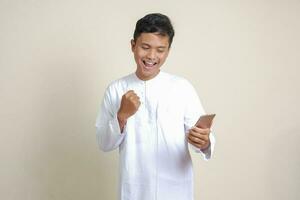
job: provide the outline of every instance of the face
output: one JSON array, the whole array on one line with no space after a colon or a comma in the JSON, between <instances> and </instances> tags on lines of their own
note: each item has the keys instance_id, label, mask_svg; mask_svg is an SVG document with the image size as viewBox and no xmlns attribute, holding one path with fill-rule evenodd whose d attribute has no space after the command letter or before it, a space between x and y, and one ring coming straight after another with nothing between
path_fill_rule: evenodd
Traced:
<instances>
[{"instance_id":1,"label":"face","mask_svg":"<svg viewBox=\"0 0 300 200\"><path fill-rule=\"evenodd\" d=\"M132 51L134 54L135 61L137 65L136 75L142 80L148 80L154 78L159 72L161 67L165 61L168 55L169 51L169 37L160 35L157 33L142 33L137 39L136 41L132 40L131 43Z\"/></svg>"}]
</instances>

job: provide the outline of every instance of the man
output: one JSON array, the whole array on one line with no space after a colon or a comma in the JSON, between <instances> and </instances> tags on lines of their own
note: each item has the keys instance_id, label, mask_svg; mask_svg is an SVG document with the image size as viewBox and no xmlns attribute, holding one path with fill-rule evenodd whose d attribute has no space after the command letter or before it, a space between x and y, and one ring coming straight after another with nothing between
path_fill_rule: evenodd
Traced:
<instances>
[{"instance_id":1,"label":"man","mask_svg":"<svg viewBox=\"0 0 300 200\"><path fill-rule=\"evenodd\" d=\"M192 164L188 142L192 148L203 155L205 160L210 159L214 145L214 138L209 129L201 129L194 126L199 116L205 114L196 92L190 83L184 79L161 71L160 69L167 57L173 40L174 32L171 22L167 16L155 13L147 15L137 22L131 46L137 67L135 72L111 83L106 89L100 111L96 121L98 146L104 151L110 151L119 147L120 162L119 200L193 200L193 177Z\"/></svg>"}]
</instances>

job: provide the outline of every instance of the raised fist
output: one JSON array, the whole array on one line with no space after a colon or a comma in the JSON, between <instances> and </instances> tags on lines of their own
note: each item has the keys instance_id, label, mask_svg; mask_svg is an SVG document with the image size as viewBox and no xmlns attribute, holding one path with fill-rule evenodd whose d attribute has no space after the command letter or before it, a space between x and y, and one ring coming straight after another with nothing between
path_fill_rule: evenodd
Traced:
<instances>
[{"instance_id":1,"label":"raised fist","mask_svg":"<svg viewBox=\"0 0 300 200\"><path fill-rule=\"evenodd\" d=\"M140 99L137 95L133 90L128 90L122 97L121 104L118 113L118 118L122 120L122 121L126 121L128 118L136 113L140 105L141 104Z\"/></svg>"}]
</instances>

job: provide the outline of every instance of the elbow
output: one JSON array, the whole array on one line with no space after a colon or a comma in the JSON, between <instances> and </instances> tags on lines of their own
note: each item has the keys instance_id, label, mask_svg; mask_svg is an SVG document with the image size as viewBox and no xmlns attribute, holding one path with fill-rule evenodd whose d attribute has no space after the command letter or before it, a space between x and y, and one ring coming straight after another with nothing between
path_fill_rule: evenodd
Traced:
<instances>
[{"instance_id":1,"label":"elbow","mask_svg":"<svg viewBox=\"0 0 300 200\"><path fill-rule=\"evenodd\" d=\"M108 152L113 150L114 148L112 146L107 143L102 140L104 139L100 139L102 138L97 134L98 148L99 146L100 151L104 152Z\"/></svg>"},{"instance_id":2,"label":"elbow","mask_svg":"<svg viewBox=\"0 0 300 200\"><path fill-rule=\"evenodd\" d=\"M104 137L104 135L100 133L100 130L97 130L96 134L98 146L100 151L104 152L108 152L113 150L117 148L115 145L113 145L109 139Z\"/></svg>"},{"instance_id":3,"label":"elbow","mask_svg":"<svg viewBox=\"0 0 300 200\"><path fill-rule=\"evenodd\" d=\"M104 145L99 143L99 145L98 145L100 150L103 152L108 152L113 150L116 149L107 145Z\"/></svg>"},{"instance_id":4,"label":"elbow","mask_svg":"<svg viewBox=\"0 0 300 200\"><path fill-rule=\"evenodd\" d=\"M109 152L111 150L109 148L105 148L100 146L100 148L99 149L103 152Z\"/></svg>"}]
</instances>

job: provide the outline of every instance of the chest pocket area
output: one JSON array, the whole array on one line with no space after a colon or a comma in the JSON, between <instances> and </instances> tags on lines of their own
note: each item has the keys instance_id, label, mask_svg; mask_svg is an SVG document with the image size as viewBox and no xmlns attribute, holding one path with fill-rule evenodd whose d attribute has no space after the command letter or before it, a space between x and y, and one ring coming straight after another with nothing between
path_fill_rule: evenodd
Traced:
<instances>
[{"instance_id":1,"label":"chest pocket area","mask_svg":"<svg viewBox=\"0 0 300 200\"><path fill-rule=\"evenodd\" d=\"M168 98L165 102L159 105L159 109L158 112L160 125L163 130L162 135L163 133L164 137L171 141L182 143L185 139L184 126L184 111L183 104L180 99Z\"/></svg>"},{"instance_id":2,"label":"chest pocket area","mask_svg":"<svg viewBox=\"0 0 300 200\"><path fill-rule=\"evenodd\" d=\"M153 124L151 124L145 114L143 109L141 108L135 115L131 117L130 122L130 127L131 129L129 133L128 132L128 136L133 143L138 144L148 142L151 138L151 126L153 126ZM153 129L152 132L153 134Z\"/></svg>"}]
</instances>

